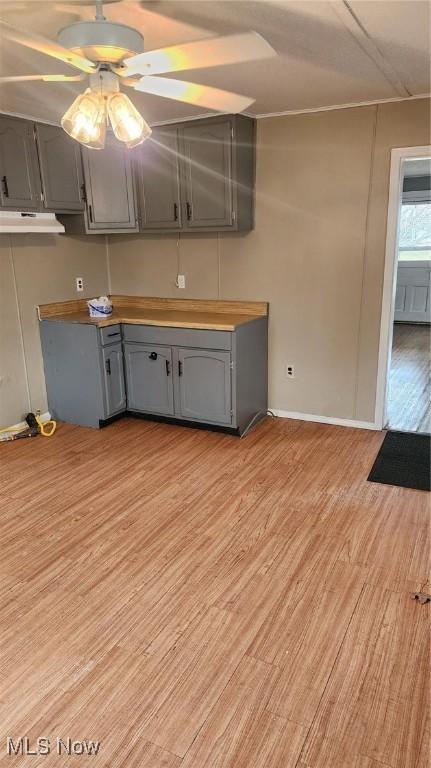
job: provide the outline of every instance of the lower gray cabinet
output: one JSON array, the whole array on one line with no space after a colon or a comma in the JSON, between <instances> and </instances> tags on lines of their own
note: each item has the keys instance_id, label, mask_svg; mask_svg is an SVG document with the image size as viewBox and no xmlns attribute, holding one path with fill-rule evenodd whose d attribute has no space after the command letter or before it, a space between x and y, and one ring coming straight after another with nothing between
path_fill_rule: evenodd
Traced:
<instances>
[{"instance_id":1,"label":"lower gray cabinet","mask_svg":"<svg viewBox=\"0 0 431 768\"><path fill-rule=\"evenodd\" d=\"M157 417L166 417L192 424L201 424L241 434L258 418L267 414L267 317L259 317L228 331L118 323L100 328L92 324L43 319L40 327L49 409L53 418L74 424L99 427L112 417L125 412Z\"/></svg>"},{"instance_id":2,"label":"lower gray cabinet","mask_svg":"<svg viewBox=\"0 0 431 768\"><path fill-rule=\"evenodd\" d=\"M200 421L231 424L232 420L231 401L231 357L230 352L222 352L194 349L179 349L175 351L177 359L178 391L177 415L181 417Z\"/></svg>"},{"instance_id":3,"label":"lower gray cabinet","mask_svg":"<svg viewBox=\"0 0 431 768\"><path fill-rule=\"evenodd\" d=\"M127 389L127 406L129 410L171 416L199 421L230 425L232 421L231 406L231 356L229 352L181 348L139 343L124 343Z\"/></svg>"},{"instance_id":4,"label":"lower gray cabinet","mask_svg":"<svg viewBox=\"0 0 431 768\"><path fill-rule=\"evenodd\" d=\"M126 409L126 394L124 378L123 352L121 342L118 343L102 348L102 354L104 370L104 386L106 402L106 406L105 413L107 418Z\"/></svg>"},{"instance_id":5,"label":"lower gray cabinet","mask_svg":"<svg viewBox=\"0 0 431 768\"><path fill-rule=\"evenodd\" d=\"M125 410L126 404L122 349L121 341L103 347L99 330L96 326L65 321L54 321L46 319L40 323L40 330L49 410L52 418L74 424L96 427L111 417Z\"/></svg>"},{"instance_id":6,"label":"lower gray cabinet","mask_svg":"<svg viewBox=\"0 0 431 768\"><path fill-rule=\"evenodd\" d=\"M170 347L165 347L140 344L124 343L124 354L126 367L127 389L127 404L129 409L165 415L174 415L174 399L172 371L172 352Z\"/></svg>"}]
</instances>

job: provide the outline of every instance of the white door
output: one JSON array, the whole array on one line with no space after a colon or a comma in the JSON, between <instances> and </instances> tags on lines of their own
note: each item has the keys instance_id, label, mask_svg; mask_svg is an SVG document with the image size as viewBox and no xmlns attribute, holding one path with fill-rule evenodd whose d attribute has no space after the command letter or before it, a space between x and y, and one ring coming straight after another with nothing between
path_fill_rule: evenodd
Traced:
<instances>
[{"instance_id":1,"label":"white door","mask_svg":"<svg viewBox=\"0 0 431 768\"><path fill-rule=\"evenodd\" d=\"M395 322L431 322L431 306L430 302L431 284L431 262L419 262L399 262L398 266L394 318Z\"/></svg>"}]
</instances>

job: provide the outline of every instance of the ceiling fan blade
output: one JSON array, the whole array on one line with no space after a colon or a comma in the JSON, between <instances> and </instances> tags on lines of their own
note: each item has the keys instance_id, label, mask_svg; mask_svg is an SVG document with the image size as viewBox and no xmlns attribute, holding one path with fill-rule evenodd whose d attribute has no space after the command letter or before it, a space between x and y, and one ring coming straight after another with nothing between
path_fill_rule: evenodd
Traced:
<instances>
[{"instance_id":1,"label":"ceiling fan blade","mask_svg":"<svg viewBox=\"0 0 431 768\"><path fill-rule=\"evenodd\" d=\"M137 73L146 74L159 74L170 72L225 65L266 58L277 55L273 48L257 32L250 32L223 37L211 38L142 53L124 60L125 66L124 75L129 76Z\"/></svg>"},{"instance_id":2,"label":"ceiling fan blade","mask_svg":"<svg viewBox=\"0 0 431 768\"><path fill-rule=\"evenodd\" d=\"M140 82L141 82L142 78L139 76L135 77L122 77L121 82L121 86L134 87Z\"/></svg>"},{"instance_id":3,"label":"ceiling fan blade","mask_svg":"<svg viewBox=\"0 0 431 768\"><path fill-rule=\"evenodd\" d=\"M194 105L232 114L243 111L254 102L254 99L219 89L180 80L161 77L145 76L135 86L135 90L183 102Z\"/></svg>"},{"instance_id":4,"label":"ceiling fan blade","mask_svg":"<svg viewBox=\"0 0 431 768\"><path fill-rule=\"evenodd\" d=\"M31 81L60 82L77 82L85 79L85 74L77 75L72 76L64 75L28 75L8 76L0 77L0 85L4 83L22 82Z\"/></svg>"},{"instance_id":5,"label":"ceiling fan blade","mask_svg":"<svg viewBox=\"0 0 431 768\"><path fill-rule=\"evenodd\" d=\"M61 46L55 42L35 34L24 31L13 26L4 21L0 21L0 32L8 39L19 44L47 55L62 61L87 73L95 71L96 67L90 60L83 57L68 49Z\"/></svg>"}]
</instances>

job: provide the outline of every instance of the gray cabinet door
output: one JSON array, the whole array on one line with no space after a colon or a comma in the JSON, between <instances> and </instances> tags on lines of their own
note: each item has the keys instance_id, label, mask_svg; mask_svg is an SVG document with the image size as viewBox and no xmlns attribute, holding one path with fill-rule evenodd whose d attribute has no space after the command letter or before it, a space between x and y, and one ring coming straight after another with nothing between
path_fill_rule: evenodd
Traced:
<instances>
[{"instance_id":1,"label":"gray cabinet door","mask_svg":"<svg viewBox=\"0 0 431 768\"><path fill-rule=\"evenodd\" d=\"M108 145L102 150L82 149L83 163L87 201L87 208L86 221L87 231L138 231L136 212L132 166L130 151L113 145Z\"/></svg>"},{"instance_id":2,"label":"gray cabinet door","mask_svg":"<svg viewBox=\"0 0 431 768\"><path fill-rule=\"evenodd\" d=\"M33 124L23 120L0 116L0 193L1 207L22 210L38 210L42 207L40 180L35 139L34 140Z\"/></svg>"},{"instance_id":3,"label":"gray cabinet door","mask_svg":"<svg viewBox=\"0 0 431 768\"><path fill-rule=\"evenodd\" d=\"M72 139L59 127L37 123L36 129L41 173L44 196L44 207L56 211L75 211L84 210L84 201L82 167L80 145Z\"/></svg>"},{"instance_id":4,"label":"gray cabinet door","mask_svg":"<svg viewBox=\"0 0 431 768\"><path fill-rule=\"evenodd\" d=\"M178 230L181 226L180 192L179 183L179 160L177 142L177 128L171 129L153 129L152 137L139 147L138 174L138 191L140 211L140 229L145 230Z\"/></svg>"},{"instance_id":5,"label":"gray cabinet door","mask_svg":"<svg viewBox=\"0 0 431 768\"><path fill-rule=\"evenodd\" d=\"M164 347L139 344L133 344L125 343L124 352L126 368L127 390L127 403L129 409L167 415L174 415L174 405L172 375L172 352L170 347Z\"/></svg>"},{"instance_id":6,"label":"gray cabinet door","mask_svg":"<svg viewBox=\"0 0 431 768\"><path fill-rule=\"evenodd\" d=\"M126 409L126 396L124 376L123 355L122 346L121 342L102 348L102 355L104 370L104 384L106 408L105 409L105 414L107 418Z\"/></svg>"},{"instance_id":7,"label":"gray cabinet door","mask_svg":"<svg viewBox=\"0 0 431 768\"><path fill-rule=\"evenodd\" d=\"M187 349L177 348L176 353L176 361L178 388L178 416L195 420L225 424L231 424L232 419L231 408L231 382L230 353L193 349Z\"/></svg>"},{"instance_id":8,"label":"gray cabinet door","mask_svg":"<svg viewBox=\"0 0 431 768\"><path fill-rule=\"evenodd\" d=\"M234 224L233 209L232 146L232 121L224 118L186 126L181 130L183 162L182 191L183 215L184 229L207 228L229 228Z\"/></svg>"}]
</instances>

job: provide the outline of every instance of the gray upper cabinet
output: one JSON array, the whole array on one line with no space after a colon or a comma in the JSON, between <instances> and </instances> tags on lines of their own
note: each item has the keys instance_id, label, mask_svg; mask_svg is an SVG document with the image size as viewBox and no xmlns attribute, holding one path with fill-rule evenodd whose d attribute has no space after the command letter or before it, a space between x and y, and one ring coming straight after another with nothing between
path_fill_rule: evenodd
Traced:
<instances>
[{"instance_id":1,"label":"gray upper cabinet","mask_svg":"<svg viewBox=\"0 0 431 768\"><path fill-rule=\"evenodd\" d=\"M230 119L201 122L186 126L180 131L182 143L183 167L183 205L184 229L221 228L231 227L234 221L232 163L232 136L233 126Z\"/></svg>"},{"instance_id":2,"label":"gray upper cabinet","mask_svg":"<svg viewBox=\"0 0 431 768\"><path fill-rule=\"evenodd\" d=\"M178 230L181 226L180 183L179 174L179 159L177 141L177 128L154 129L152 137L136 150L137 164L137 184L140 214L140 230L147 231Z\"/></svg>"},{"instance_id":3,"label":"gray upper cabinet","mask_svg":"<svg viewBox=\"0 0 431 768\"><path fill-rule=\"evenodd\" d=\"M137 216L135 203L134 182L132 168L132 160L130 151L112 144L101 150L95 150L83 148L82 153L87 202L86 217L86 232L129 232L138 231Z\"/></svg>"},{"instance_id":4,"label":"gray upper cabinet","mask_svg":"<svg viewBox=\"0 0 431 768\"><path fill-rule=\"evenodd\" d=\"M154 129L152 137L132 151L110 137L104 150L91 150L83 147L69 137L58 127L0 115L0 207L24 211L51 210L58 214L68 233L133 233L249 231L254 225L255 143L255 121L240 114L207 118Z\"/></svg>"},{"instance_id":5,"label":"gray upper cabinet","mask_svg":"<svg viewBox=\"0 0 431 768\"><path fill-rule=\"evenodd\" d=\"M181 164L181 191L183 215L183 229L190 232L197 231L248 231L254 227L255 142L255 121L242 115L215 117L181 125L178 129Z\"/></svg>"},{"instance_id":6,"label":"gray upper cabinet","mask_svg":"<svg viewBox=\"0 0 431 768\"><path fill-rule=\"evenodd\" d=\"M124 350L127 384L127 404L129 409L134 410L166 415L174 415L174 402L172 368L172 352L170 347L128 343L124 343Z\"/></svg>"},{"instance_id":7,"label":"gray upper cabinet","mask_svg":"<svg viewBox=\"0 0 431 768\"><path fill-rule=\"evenodd\" d=\"M126 395L124 377L123 355L122 344L120 342L103 348L102 353L104 372L105 408L105 413L106 419L115 414L125 410L126 404Z\"/></svg>"},{"instance_id":8,"label":"gray upper cabinet","mask_svg":"<svg viewBox=\"0 0 431 768\"><path fill-rule=\"evenodd\" d=\"M23 120L0 116L0 199L2 208L24 210L39 210L41 206L41 188L36 146L34 138L34 132L33 123Z\"/></svg>"},{"instance_id":9,"label":"gray upper cabinet","mask_svg":"<svg viewBox=\"0 0 431 768\"><path fill-rule=\"evenodd\" d=\"M137 180L140 211L140 232L163 232L168 230L186 232L248 231L254 227L255 135L255 121L249 118L238 115L209 118L162 128L154 129L152 137L134 152L137 162Z\"/></svg>"},{"instance_id":10,"label":"gray upper cabinet","mask_svg":"<svg viewBox=\"0 0 431 768\"><path fill-rule=\"evenodd\" d=\"M231 356L229 352L179 348L176 353L178 392L179 416L188 419L230 425L232 421L231 402L231 372L230 368Z\"/></svg>"},{"instance_id":11,"label":"gray upper cabinet","mask_svg":"<svg viewBox=\"0 0 431 768\"><path fill-rule=\"evenodd\" d=\"M58 211L84 211L83 178L80 145L72 139L59 127L43 124L36 124L36 132L40 166L44 195L43 205L47 209Z\"/></svg>"}]
</instances>

